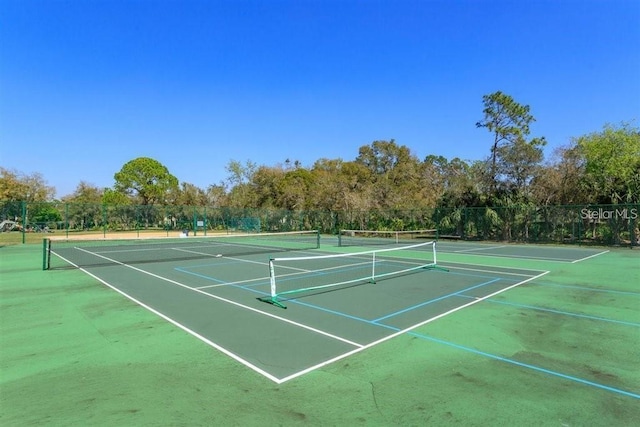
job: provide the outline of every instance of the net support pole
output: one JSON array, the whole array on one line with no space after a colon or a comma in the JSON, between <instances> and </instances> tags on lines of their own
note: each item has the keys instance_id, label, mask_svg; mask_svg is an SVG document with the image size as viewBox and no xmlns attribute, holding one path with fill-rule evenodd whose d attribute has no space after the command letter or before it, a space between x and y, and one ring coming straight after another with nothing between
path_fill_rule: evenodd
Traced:
<instances>
[{"instance_id":1,"label":"net support pole","mask_svg":"<svg viewBox=\"0 0 640 427\"><path fill-rule=\"evenodd\" d=\"M375 283L375 274L376 256L376 252L373 252L372 255L372 273L370 281L371 283Z\"/></svg>"},{"instance_id":2,"label":"net support pole","mask_svg":"<svg viewBox=\"0 0 640 427\"><path fill-rule=\"evenodd\" d=\"M43 238L43 252L42 269L45 270L49 269L49 261L48 263L49 255L49 250L48 252L49 244L48 246L49 239L47 238Z\"/></svg>"},{"instance_id":3,"label":"net support pole","mask_svg":"<svg viewBox=\"0 0 640 427\"><path fill-rule=\"evenodd\" d=\"M432 246L433 256L433 261L434 265L437 265L436 252L436 243L434 242Z\"/></svg>"},{"instance_id":4,"label":"net support pole","mask_svg":"<svg viewBox=\"0 0 640 427\"><path fill-rule=\"evenodd\" d=\"M266 297L262 297L258 298L258 300L269 303L278 307L285 309L288 307L279 301L278 302L277 290L275 276L274 259L270 257L269 264L270 290L270 296Z\"/></svg>"},{"instance_id":5,"label":"net support pole","mask_svg":"<svg viewBox=\"0 0 640 427\"><path fill-rule=\"evenodd\" d=\"M449 269L442 267L437 264L436 252L436 242L434 241L432 245L433 257L433 264L430 268L439 270L449 272Z\"/></svg>"},{"instance_id":6,"label":"net support pole","mask_svg":"<svg viewBox=\"0 0 640 427\"><path fill-rule=\"evenodd\" d=\"M270 290L271 298L275 298L276 296L276 289L275 276L274 261L272 257L269 261L270 286Z\"/></svg>"}]
</instances>

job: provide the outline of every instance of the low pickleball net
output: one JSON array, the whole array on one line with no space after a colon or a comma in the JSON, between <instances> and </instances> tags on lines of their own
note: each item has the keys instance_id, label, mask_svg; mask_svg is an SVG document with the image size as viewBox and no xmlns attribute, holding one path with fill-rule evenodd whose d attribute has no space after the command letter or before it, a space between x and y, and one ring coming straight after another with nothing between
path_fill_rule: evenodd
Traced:
<instances>
[{"instance_id":1,"label":"low pickleball net","mask_svg":"<svg viewBox=\"0 0 640 427\"><path fill-rule=\"evenodd\" d=\"M361 284L374 283L382 279L428 269L442 268L437 265L436 256L436 241L430 241L417 244L390 248L351 253L311 256L271 258L269 262L270 278L270 295L259 299L286 309L284 301L300 297L304 295L328 291Z\"/></svg>"},{"instance_id":2,"label":"low pickleball net","mask_svg":"<svg viewBox=\"0 0 640 427\"><path fill-rule=\"evenodd\" d=\"M92 239L81 238L59 239L45 238L43 244L43 269L66 267L84 267L119 264L132 264L154 262L167 262L196 259L252 255L261 253L270 254L289 251L302 251L320 248L320 232L314 231L244 234L223 234L194 237L127 238L119 239Z\"/></svg>"},{"instance_id":3,"label":"low pickleball net","mask_svg":"<svg viewBox=\"0 0 640 427\"><path fill-rule=\"evenodd\" d=\"M381 230L350 230L344 229L339 231L338 236L339 246L359 246L382 245L393 245L402 244L406 245L437 240L437 229L407 230L403 231Z\"/></svg>"}]
</instances>

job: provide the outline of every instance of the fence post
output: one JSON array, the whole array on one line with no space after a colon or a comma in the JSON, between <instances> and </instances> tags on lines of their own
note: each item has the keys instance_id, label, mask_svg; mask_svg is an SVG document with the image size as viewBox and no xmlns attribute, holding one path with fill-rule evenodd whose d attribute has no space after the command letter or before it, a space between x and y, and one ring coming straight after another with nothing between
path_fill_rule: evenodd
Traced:
<instances>
[{"instance_id":1,"label":"fence post","mask_svg":"<svg viewBox=\"0 0 640 427\"><path fill-rule=\"evenodd\" d=\"M626 206L629 217L628 223L628 227L630 244L630 248L633 249L633 247L638 245L638 237L636 234L636 225L637 217L633 217L638 215L638 209L634 206L640 206L640 205L637 205L630 204Z\"/></svg>"},{"instance_id":2,"label":"fence post","mask_svg":"<svg viewBox=\"0 0 640 427\"><path fill-rule=\"evenodd\" d=\"M26 242L27 214L27 205L26 207L27 202L22 200L21 204L22 216L22 225L23 223L22 232L22 243L25 244Z\"/></svg>"},{"instance_id":3,"label":"fence post","mask_svg":"<svg viewBox=\"0 0 640 427\"><path fill-rule=\"evenodd\" d=\"M65 235L67 239L69 236L69 203L67 202L65 202Z\"/></svg>"},{"instance_id":4,"label":"fence post","mask_svg":"<svg viewBox=\"0 0 640 427\"><path fill-rule=\"evenodd\" d=\"M103 232L103 237L106 237L106 232L108 224L107 223L108 219L107 212L107 203L104 203L100 206L102 207L103 225L102 224Z\"/></svg>"},{"instance_id":5,"label":"fence post","mask_svg":"<svg viewBox=\"0 0 640 427\"><path fill-rule=\"evenodd\" d=\"M462 234L462 240L466 240L466 233L468 225L468 207L463 207L463 215Z\"/></svg>"},{"instance_id":6,"label":"fence post","mask_svg":"<svg viewBox=\"0 0 640 427\"><path fill-rule=\"evenodd\" d=\"M196 236L197 236L197 213L196 206L194 206L193 209L192 224L193 222L193 235Z\"/></svg>"},{"instance_id":7,"label":"fence post","mask_svg":"<svg viewBox=\"0 0 640 427\"><path fill-rule=\"evenodd\" d=\"M582 231L583 225L583 220L579 214L578 219L578 231L577 236L578 242L578 246L580 246L582 245L583 235L583 229Z\"/></svg>"},{"instance_id":8,"label":"fence post","mask_svg":"<svg viewBox=\"0 0 640 427\"><path fill-rule=\"evenodd\" d=\"M203 218L204 232L204 236L207 236L208 220L207 213L207 209L206 204L203 208Z\"/></svg>"}]
</instances>

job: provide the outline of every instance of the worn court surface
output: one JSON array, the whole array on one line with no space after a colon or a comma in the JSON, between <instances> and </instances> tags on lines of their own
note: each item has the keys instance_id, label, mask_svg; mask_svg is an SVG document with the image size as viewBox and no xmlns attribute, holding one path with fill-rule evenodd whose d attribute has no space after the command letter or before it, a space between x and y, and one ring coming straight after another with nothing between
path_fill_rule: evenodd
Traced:
<instances>
[{"instance_id":1,"label":"worn court surface","mask_svg":"<svg viewBox=\"0 0 640 427\"><path fill-rule=\"evenodd\" d=\"M286 301L287 310L266 304L256 298L269 295L268 254L237 256L208 257L174 262L150 262L126 264L133 250L98 246L82 249L83 254L92 253L102 261L114 260L111 264L83 268L86 272L124 295L259 373L280 383L365 349L492 295L544 275L546 271L493 267L480 267L470 264L442 264L450 271L422 270L372 283L363 282L355 286L297 295ZM442 244L442 251L503 256L526 257L561 262L572 262L599 255L602 251L554 248L542 251L531 248L499 245ZM322 250L285 253L286 257L324 254L326 250L335 248L334 239L324 238ZM347 263L346 259L338 258L334 261L336 270ZM74 248L60 254L73 260ZM302 281L314 273L312 263Z\"/></svg>"},{"instance_id":2,"label":"worn court surface","mask_svg":"<svg viewBox=\"0 0 640 427\"><path fill-rule=\"evenodd\" d=\"M178 340L183 347L216 348L208 357L199 349L187 358L192 364L171 363L181 372L167 372L171 386L202 405L202 397L190 394L193 386L217 396L209 410L176 409L183 418L164 418L150 414L150 407L138 401L135 412L107 412L100 404L100 387L117 407L118 395L132 395L130 383L118 393L106 388L100 367L87 377L97 379L96 387L82 383L94 400L86 402L77 395L76 413L64 403L63 424L81 423L92 409L101 415L98 424L127 420L162 425L189 419L185 424L258 425L267 419L276 424L304 422L334 425L439 423L545 425L633 425L638 416L640 339L638 251L440 242L438 263L449 268L449 272L432 270L332 292L314 294L288 301L286 310L260 302L255 298L269 291L264 255L188 261L88 267L84 276L76 270L43 272L20 264L18 257L3 257L3 340L12 350L3 352L2 420L42 423L58 412L46 404L32 411L26 394L43 396L45 385L33 376L40 372L40 381L53 380L44 354L57 369L66 364L55 357L66 346L78 349L74 341L56 339L55 350L39 348L34 339L43 329L51 341L71 319L59 316L58 297L41 301L56 290L40 279L95 283L80 290L95 292L96 280L115 290L102 295L115 310L104 314L105 307L85 302L77 322L90 324L114 346L135 334L145 341L156 338L168 349L177 337L166 334L176 327L188 332L191 341ZM148 381L157 374L159 355L117 355L116 362L145 366L156 374L122 368L124 372ZM128 307L145 307L134 312L154 326L146 330L125 329ZM33 300L50 310L48 322L28 308ZM100 317L109 316L124 325L106 331ZM218 401L243 414L227 419ZM60 287L74 300L83 297L70 285ZM24 284L16 275L30 271L32 285ZM169 395L159 383L145 393ZM260 378L287 388L269 389ZM67 362L82 365L81 357L71 356ZM127 381L111 370L114 381ZM207 381L195 380L191 375L207 377ZM37 250L30 259L37 265ZM193 406L179 399L185 409ZM137 304L127 305L124 296Z\"/></svg>"}]
</instances>

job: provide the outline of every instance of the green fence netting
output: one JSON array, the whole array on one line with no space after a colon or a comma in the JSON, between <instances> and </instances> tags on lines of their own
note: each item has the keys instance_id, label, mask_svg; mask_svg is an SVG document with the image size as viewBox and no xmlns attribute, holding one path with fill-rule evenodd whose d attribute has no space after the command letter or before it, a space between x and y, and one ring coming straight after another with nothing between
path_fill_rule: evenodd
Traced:
<instances>
[{"instance_id":1,"label":"green fence netting","mask_svg":"<svg viewBox=\"0 0 640 427\"><path fill-rule=\"evenodd\" d=\"M55 233L67 235L86 233L106 236L114 233L127 232L142 233L152 231L169 235L176 232L198 234L217 232L268 232L310 230L319 230L324 234L336 234L342 229L373 230L435 230L438 238L533 243L551 243L617 246L635 246L639 244L640 208L639 204L547 206L524 205L501 207L426 208L420 209L328 211L292 211L280 209L256 209L223 207L144 205L117 205L53 202L45 203L6 201L0 203L0 232L5 233Z\"/></svg>"}]
</instances>

